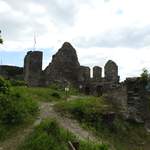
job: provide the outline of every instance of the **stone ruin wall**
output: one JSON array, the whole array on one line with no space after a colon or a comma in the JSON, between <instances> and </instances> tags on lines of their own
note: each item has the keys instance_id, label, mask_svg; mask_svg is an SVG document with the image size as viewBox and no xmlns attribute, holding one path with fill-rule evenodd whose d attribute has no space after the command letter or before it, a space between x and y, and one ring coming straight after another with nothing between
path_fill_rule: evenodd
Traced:
<instances>
[{"instance_id":1,"label":"stone ruin wall","mask_svg":"<svg viewBox=\"0 0 150 150\"><path fill-rule=\"evenodd\" d=\"M125 82L127 89L127 97L128 113L128 118L132 120L135 120L136 122L143 123L150 119L150 109L149 102L148 104L150 94L149 91L146 90L146 86L141 79L142 78L127 78Z\"/></svg>"},{"instance_id":2,"label":"stone ruin wall","mask_svg":"<svg viewBox=\"0 0 150 150\"><path fill-rule=\"evenodd\" d=\"M113 80L114 83L118 83L119 81L118 71L118 67L116 63L111 60L110 60L105 64L104 68L105 74L105 80L108 81L112 82Z\"/></svg>"},{"instance_id":3,"label":"stone ruin wall","mask_svg":"<svg viewBox=\"0 0 150 150\"><path fill-rule=\"evenodd\" d=\"M115 88L113 88L105 93L104 94L105 97L120 110L125 119L139 123L142 123L146 125L150 130L150 109L149 102L150 92L146 90L140 78L127 78L126 80L117 87Z\"/></svg>"},{"instance_id":4,"label":"stone ruin wall","mask_svg":"<svg viewBox=\"0 0 150 150\"><path fill-rule=\"evenodd\" d=\"M102 68L98 66L94 66L93 69L93 81L101 81L102 77Z\"/></svg>"},{"instance_id":5,"label":"stone ruin wall","mask_svg":"<svg viewBox=\"0 0 150 150\"><path fill-rule=\"evenodd\" d=\"M84 84L90 82L90 68L85 66L80 66L78 78L78 80L80 84Z\"/></svg>"},{"instance_id":6,"label":"stone ruin wall","mask_svg":"<svg viewBox=\"0 0 150 150\"><path fill-rule=\"evenodd\" d=\"M110 90L106 90L108 91L104 93L103 96L105 97L113 104L123 113L126 113L127 111L128 106L127 105L127 98L128 100L127 93L127 89L125 85L121 84L122 85L117 86L119 87L113 88Z\"/></svg>"},{"instance_id":7,"label":"stone ruin wall","mask_svg":"<svg viewBox=\"0 0 150 150\"><path fill-rule=\"evenodd\" d=\"M115 62L109 60L105 65L104 69L105 77L102 77L102 69L97 66L93 67L93 78L90 77L90 68L85 66L80 66L76 52L74 48L68 43L64 43L62 47L59 50L53 57L52 61L43 72L42 69L42 52L28 52L25 58L25 64L24 68L25 74L25 79L30 86L38 86L42 83L44 85L50 85L53 81L57 81L65 85L70 83L74 84L75 83L78 87L82 84L82 88L86 94L92 94L98 96L104 95L114 104L118 107L126 119L133 120L137 122L144 122L147 120L149 111L147 107L148 99L144 96L145 92L142 87L138 80L133 81L132 79L128 79L123 83L119 83L118 68Z\"/></svg>"},{"instance_id":8,"label":"stone ruin wall","mask_svg":"<svg viewBox=\"0 0 150 150\"><path fill-rule=\"evenodd\" d=\"M25 57L24 62L24 79L29 86L40 86L40 83L42 71L42 61L43 53L39 51L29 51Z\"/></svg>"},{"instance_id":9,"label":"stone ruin wall","mask_svg":"<svg viewBox=\"0 0 150 150\"><path fill-rule=\"evenodd\" d=\"M150 94L143 89L143 87L139 81L139 79L128 79L123 83L119 84L118 67L113 61L109 60L105 65L104 69L105 77L102 77L102 68L98 66L93 67L93 78L90 77L90 68L85 66L81 66L78 61L78 58L75 49L71 45L71 44L66 42L59 50L53 57L52 62L48 65L46 69L42 71L42 59L43 53L39 51L29 51L25 57L24 62L24 68L19 68L20 71L18 73L14 72L16 76L19 75L23 76L23 69L24 71L24 78L29 86L46 86L50 84L54 81L60 82L66 86L69 83L76 83L78 88L81 84L83 89L86 94L92 94L96 96L100 96L102 95L107 96L112 103L116 105L121 111L127 119L133 120L137 122L148 122L149 128L150 130L150 111L148 108L148 100L147 98ZM0 74L4 75L9 74L4 67L0 66L1 70L0 69Z\"/></svg>"},{"instance_id":10,"label":"stone ruin wall","mask_svg":"<svg viewBox=\"0 0 150 150\"><path fill-rule=\"evenodd\" d=\"M54 82L59 82L64 85L71 84L75 85L77 87L82 86L86 88L86 85L91 86L89 90L93 90L92 88L96 86L97 85L101 84L101 86L105 86L105 88L114 84L118 84L119 82L118 71L118 67L115 63L115 62L109 60L106 64L105 67L105 76L103 79L102 74L102 68L98 66L93 67L93 78L90 77L90 68L85 66L81 66L78 60L78 57L75 50L70 43L66 42L65 42L55 55L53 55L52 60L52 62L47 66L45 70L42 71L42 52L37 51L33 51L33 52L29 51L25 57L24 62L24 70L25 80L29 86L37 86L41 85L46 86Z\"/></svg>"}]
</instances>

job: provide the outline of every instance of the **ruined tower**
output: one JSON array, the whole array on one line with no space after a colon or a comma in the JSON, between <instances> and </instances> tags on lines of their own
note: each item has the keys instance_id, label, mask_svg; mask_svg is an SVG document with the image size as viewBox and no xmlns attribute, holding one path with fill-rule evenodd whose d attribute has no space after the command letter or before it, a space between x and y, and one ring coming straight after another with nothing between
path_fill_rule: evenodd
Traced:
<instances>
[{"instance_id":1,"label":"ruined tower","mask_svg":"<svg viewBox=\"0 0 150 150\"><path fill-rule=\"evenodd\" d=\"M40 51L31 51L27 52L27 53L24 59L24 78L28 85L31 86L38 86L40 85L40 81L42 70L42 61L43 53Z\"/></svg>"},{"instance_id":2,"label":"ruined tower","mask_svg":"<svg viewBox=\"0 0 150 150\"><path fill-rule=\"evenodd\" d=\"M54 56L53 54L52 61L49 65L44 72L45 72L47 80L47 84L49 84L56 81L65 84L63 83L67 84L71 83L72 84L77 84L78 78L78 74L80 67L80 66L76 52L76 51L70 43L67 42L66 41Z\"/></svg>"},{"instance_id":3,"label":"ruined tower","mask_svg":"<svg viewBox=\"0 0 150 150\"><path fill-rule=\"evenodd\" d=\"M90 81L90 68L85 66L80 66L79 75L79 82L81 83Z\"/></svg>"},{"instance_id":4,"label":"ruined tower","mask_svg":"<svg viewBox=\"0 0 150 150\"><path fill-rule=\"evenodd\" d=\"M93 80L96 81L100 81L102 77L102 68L98 66L94 66L93 69Z\"/></svg>"},{"instance_id":5,"label":"ruined tower","mask_svg":"<svg viewBox=\"0 0 150 150\"><path fill-rule=\"evenodd\" d=\"M104 70L105 68L105 79L107 82L111 82L118 83L119 81L118 71L118 67L115 62L114 62L111 60L109 60L105 65Z\"/></svg>"}]
</instances>

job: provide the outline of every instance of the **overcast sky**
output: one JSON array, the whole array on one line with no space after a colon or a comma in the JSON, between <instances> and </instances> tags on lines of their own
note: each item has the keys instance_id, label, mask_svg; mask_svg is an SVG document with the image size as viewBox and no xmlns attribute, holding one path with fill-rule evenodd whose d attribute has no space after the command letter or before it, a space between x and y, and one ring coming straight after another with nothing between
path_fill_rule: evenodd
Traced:
<instances>
[{"instance_id":1,"label":"overcast sky","mask_svg":"<svg viewBox=\"0 0 150 150\"><path fill-rule=\"evenodd\" d=\"M0 0L0 27L4 41L4 46L0 45L1 63L22 66L23 64L23 59L26 52L33 49L34 39L34 34L36 35L37 49L43 50L44 54L43 68L48 64L51 59L51 57L66 40L74 46L77 51L80 63L83 65L87 65L91 67L98 65L103 67L106 62L110 59L114 60L118 64L119 70L119 74L122 79L129 76L138 76L144 67L150 70L150 0Z\"/></svg>"}]
</instances>

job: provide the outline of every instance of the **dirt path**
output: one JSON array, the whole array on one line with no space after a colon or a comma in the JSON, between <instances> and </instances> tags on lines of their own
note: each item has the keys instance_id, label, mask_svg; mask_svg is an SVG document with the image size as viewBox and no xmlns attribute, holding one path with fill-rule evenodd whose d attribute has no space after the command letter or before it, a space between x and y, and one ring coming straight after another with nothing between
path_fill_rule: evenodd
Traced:
<instances>
[{"instance_id":1,"label":"dirt path","mask_svg":"<svg viewBox=\"0 0 150 150\"><path fill-rule=\"evenodd\" d=\"M16 150L18 145L24 141L26 136L30 134L33 131L34 127L38 125L44 119L49 117L54 118L57 120L60 125L69 131L73 133L80 139L84 140L88 140L96 142L99 142L90 131L87 131L80 127L79 123L77 121L64 117L61 116L61 115L54 111L53 106L56 103L41 102L40 105L40 114L36 121L31 125L25 128L26 129L21 129L19 130L12 136L5 141L1 143L0 144L0 150Z\"/></svg>"},{"instance_id":2,"label":"dirt path","mask_svg":"<svg viewBox=\"0 0 150 150\"><path fill-rule=\"evenodd\" d=\"M52 117L56 119L60 125L61 126L71 132L75 134L79 139L84 140L88 140L96 142L98 142L97 138L89 131L85 130L82 128L81 127L79 123L75 120L62 116L53 109L53 104L45 103L44 105L43 103L41 110L44 110L41 115L44 116L41 118L45 118L43 117L47 118L48 116Z\"/></svg>"}]
</instances>

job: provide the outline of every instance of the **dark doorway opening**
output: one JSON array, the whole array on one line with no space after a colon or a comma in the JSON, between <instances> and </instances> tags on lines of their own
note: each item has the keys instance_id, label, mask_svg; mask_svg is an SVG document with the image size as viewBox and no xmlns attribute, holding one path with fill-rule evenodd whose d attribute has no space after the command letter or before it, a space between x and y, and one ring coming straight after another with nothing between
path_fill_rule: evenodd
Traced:
<instances>
[{"instance_id":1,"label":"dark doorway opening","mask_svg":"<svg viewBox=\"0 0 150 150\"><path fill-rule=\"evenodd\" d=\"M85 89L85 93L86 95L90 95L90 87L86 86Z\"/></svg>"},{"instance_id":2,"label":"dark doorway opening","mask_svg":"<svg viewBox=\"0 0 150 150\"><path fill-rule=\"evenodd\" d=\"M97 86L96 88L96 92L98 97L102 96L103 92L103 87L101 86Z\"/></svg>"}]
</instances>

